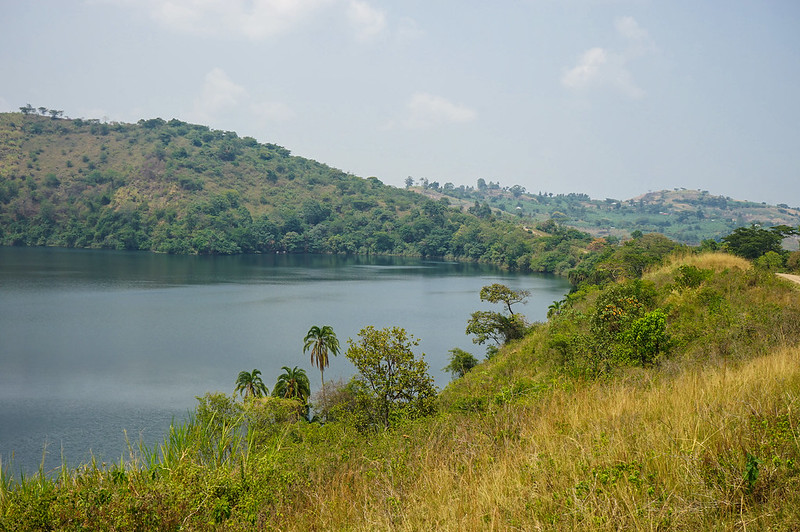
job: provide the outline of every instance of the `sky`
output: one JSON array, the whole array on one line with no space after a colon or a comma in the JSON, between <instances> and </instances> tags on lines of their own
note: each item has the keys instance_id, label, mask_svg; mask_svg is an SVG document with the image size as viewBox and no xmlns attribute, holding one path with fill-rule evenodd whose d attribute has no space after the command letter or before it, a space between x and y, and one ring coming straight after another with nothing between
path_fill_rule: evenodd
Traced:
<instances>
[{"instance_id":1,"label":"sky","mask_svg":"<svg viewBox=\"0 0 800 532\"><path fill-rule=\"evenodd\" d=\"M27 104L61 110L69 117L133 123L143 118L179 119L281 145L298 154L362 177L376 176L386 184L402 187L407 177L474 187L479 177L506 186L520 185L530 192L585 193L596 199L628 199L650 191L683 187L744 200L800 206L800 1L791 0L373 0L0 0L0 111L15 111Z\"/></svg>"}]
</instances>

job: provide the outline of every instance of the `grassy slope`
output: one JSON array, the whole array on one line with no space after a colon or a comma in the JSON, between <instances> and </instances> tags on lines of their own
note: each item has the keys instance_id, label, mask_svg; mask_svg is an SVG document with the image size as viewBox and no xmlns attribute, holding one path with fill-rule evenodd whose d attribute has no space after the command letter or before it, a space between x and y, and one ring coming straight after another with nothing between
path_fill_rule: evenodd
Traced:
<instances>
[{"instance_id":1,"label":"grassy slope","mask_svg":"<svg viewBox=\"0 0 800 532\"><path fill-rule=\"evenodd\" d=\"M106 467L93 464L55 480L30 479L20 485L5 475L0 493L0 529L140 528L181 529L377 530L640 529L797 529L800 525L800 424L796 416L800 389L800 293L795 285L753 270L747 262L722 254L679 258L645 276L658 288L658 304L670 309L669 329L676 344L670 357L654 368L621 366L599 379L570 378L547 341L558 317L451 384L442 394L439 415L368 436L343 423L271 425L240 454L227 455L224 436L209 449L206 436L192 437L185 427L176 429L159 452L135 456L132 461ZM681 289L672 285L678 267L687 264L715 272L700 287ZM572 304L573 313L590 313L597 294L591 293ZM699 303L720 293L713 310Z\"/></svg>"}]
</instances>

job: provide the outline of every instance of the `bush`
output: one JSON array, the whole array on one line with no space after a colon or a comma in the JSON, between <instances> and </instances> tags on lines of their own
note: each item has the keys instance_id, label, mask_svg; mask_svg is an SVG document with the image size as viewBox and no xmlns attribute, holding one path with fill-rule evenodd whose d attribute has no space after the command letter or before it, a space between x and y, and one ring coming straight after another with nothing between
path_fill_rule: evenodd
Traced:
<instances>
[{"instance_id":1,"label":"bush","mask_svg":"<svg viewBox=\"0 0 800 532\"><path fill-rule=\"evenodd\" d=\"M450 358L450 363L442 370L447 371L457 378L463 377L465 374L478 364L477 359L470 353L458 348L454 348L449 351L451 355Z\"/></svg>"},{"instance_id":2,"label":"bush","mask_svg":"<svg viewBox=\"0 0 800 532\"><path fill-rule=\"evenodd\" d=\"M689 265L683 265L679 267L675 276L675 281L678 286L682 288L697 288L714 273L711 270L701 269L695 266Z\"/></svg>"}]
</instances>

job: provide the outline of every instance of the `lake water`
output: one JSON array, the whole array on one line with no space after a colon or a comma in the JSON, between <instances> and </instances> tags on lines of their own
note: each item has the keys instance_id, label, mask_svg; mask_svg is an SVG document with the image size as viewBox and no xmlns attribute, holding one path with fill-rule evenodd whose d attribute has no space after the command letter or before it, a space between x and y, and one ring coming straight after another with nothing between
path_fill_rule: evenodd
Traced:
<instances>
[{"instance_id":1,"label":"lake water","mask_svg":"<svg viewBox=\"0 0 800 532\"><path fill-rule=\"evenodd\" d=\"M416 354L424 353L438 387L443 388L451 379L442 369L448 362L448 350L459 346L482 360L486 347L474 345L464 331L471 311L501 308L479 301L480 287L496 282L531 291L530 301L519 309L531 321L544 321L549 303L561 299L570 287L565 280L547 276L515 275L482 265L402 259L297 255L257 255L225 257L171 256L146 253L0 247L0 456L7 467L13 455L13 470L35 471L43 460L48 471L61 465L63 457L71 468L86 462L94 455L99 461L117 461L126 452L125 431L132 442L160 443L172 419L180 420L197 405L195 397L210 392L232 393L238 372L258 368L270 391L283 366L304 368L316 393L321 377L302 350L304 335L312 325L332 325L343 350L325 372L326 380L347 379L356 372L344 355L348 341L366 326L401 326L421 341Z\"/></svg>"}]
</instances>

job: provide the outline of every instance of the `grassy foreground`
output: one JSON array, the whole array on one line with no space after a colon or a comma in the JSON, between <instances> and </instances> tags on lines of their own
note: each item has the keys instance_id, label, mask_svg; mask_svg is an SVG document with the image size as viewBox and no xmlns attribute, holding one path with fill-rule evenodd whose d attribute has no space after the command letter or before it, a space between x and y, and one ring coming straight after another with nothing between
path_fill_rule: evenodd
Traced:
<instances>
[{"instance_id":1,"label":"grassy foreground","mask_svg":"<svg viewBox=\"0 0 800 532\"><path fill-rule=\"evenodd\" d=\"M4 473L0 483L0 530L254 530L618 530L787 530L800 529L800 351L796 319L800 314L800 292L790 284L756 272L745 262L722 254L679 259L644 276L653 288L653 305L666 309L672 348L669 355L645 366L615 362L588 379L585 352L563 346L584 344L551 339L590 338L581 327L605 292L591 289L571 303L570 311L552 319L448 387L440 396L438 414L383 431L363 433L343 421L323 425L288 421L271 406L253 404L241 418L203 415L173 430L159 449L132 451L129 458L108 466L93 464L49 478L41 475L19 481ZM678 287L676 273L686 264L710 272L698 286ZM573 324L569 331L559 320Z\"/></svg>"}]
</instances>

